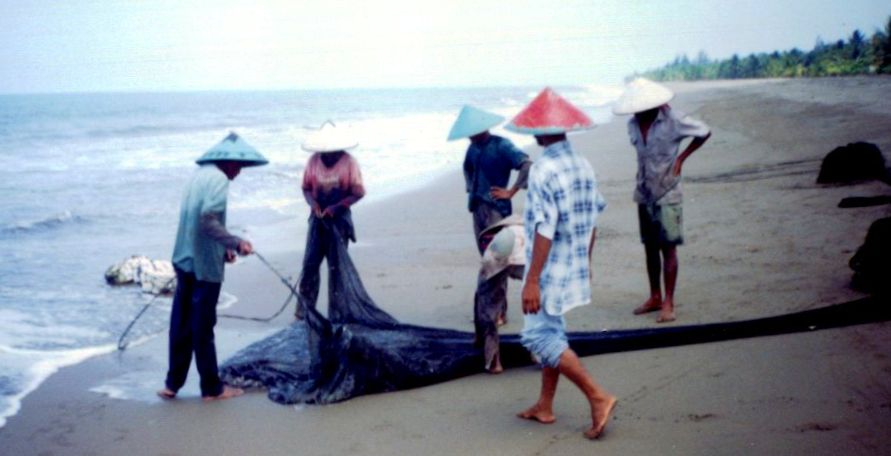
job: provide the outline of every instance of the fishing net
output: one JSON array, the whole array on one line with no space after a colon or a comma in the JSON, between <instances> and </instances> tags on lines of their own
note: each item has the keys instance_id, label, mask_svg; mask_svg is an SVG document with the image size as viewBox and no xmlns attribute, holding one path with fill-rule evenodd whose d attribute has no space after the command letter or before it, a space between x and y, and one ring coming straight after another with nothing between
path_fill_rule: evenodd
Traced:
<instances>
[{"instance_id":1,"label":"fishing net","mask_svg":"<svg viewBox=\"0 0 891 456\"><path fill-rule=\"evenodd\" d=\"M273 401L286 404L302 403L323 404L341 401L360 395L414 388L484 372L483 348L474 345L474 333L404 324L399 322L376 305L367 293L338 230L331 230L332 236L327 236L329 269L329 318L325 318L312 306L305 306L303 319L278 332L245 348L226 361L221 368L221 378L234 386L265 388ZM580 356L821 329L891 319L891 306L879 305L877 298L866 298L843 304L781 316L725 323L609 331L568 333L570 345ZM533 364L530 355L521 345L517 335L501 336L500 353L503 366L509 368ZM310 239L309 248L323 248Z\"/></svg>"}]
</instances>

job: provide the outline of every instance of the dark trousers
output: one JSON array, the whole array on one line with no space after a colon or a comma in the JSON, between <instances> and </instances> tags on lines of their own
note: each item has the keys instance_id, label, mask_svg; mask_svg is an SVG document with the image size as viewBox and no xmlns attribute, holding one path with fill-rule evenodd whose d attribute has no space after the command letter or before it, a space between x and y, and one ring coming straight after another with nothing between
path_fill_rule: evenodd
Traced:
<instances>
[{"instance_id":1,"label":"dark trousers","mask_svg":"<svg viewBox=\"0 0 891 456\"><path fill-rule=\"evenodd\" d=\"M475 344L483 349L486 369L490 369L499 353L499 338L497 321L502 318L506 320L507 304L507 284L509 277L522 280L524 271L522 266L513 265L486 280L480 275L474 298L474 312Z\"/></svg>"},{"instance_id":2,"label":"dark trousers","mask_svg":"<svg viewBox=\"0 0 891 456\"><path fill-rule=\"evenodd\" d=\"M508 284L509 271L505 270L486 280L479 277L474 299L474 320L476 339L477 344L483 347L485 359L485 367L489 370L498 354L499 340L497 328L497 319L506 319L508 302L506 296ZM496 207L480 201L473 211L473 225L476 243L481 256L492 237L485 239L480 238L481 232L490 226L502 220L504 216L498 211Z\"/></svg>"},{"instance_id":3,"label":"dark trousers","mask_svg":"<svg viewBox=\"0 0 891 456\"><path fill-rule=\"evenodd\" d=\"M504 219L504 217L494 206L480 202L474 209L472 213L473 217L473 225L475 240L480 254L482 255L485 249L487 243L483 243L480 237L481 232L490 226Z\"/></svg>"},{"instance_id":4,"label":"dark trousers","mask_svg":"<svg viewBox=\"0 0 891 456\"><path fill-rule=\"evenodd\" d=\"M318 219L311 218L309 224L302 268L298 286L299 296L299 302L295 315L299 318L303 318L303 307L307 306L315 308L320 288L320 269L323 261L328 257L329 277L329 293L332 288L331 279L334 275L333 266L330 260L334 246L331 242L343 242L346 247L349 241L347 230L349 226L336 220L330 220L322 221ZM336 238L332 230L340 230L340 236Z\"/></svg>"},{"instance_id":5,"label":"dark trousers","mask_svg":"<svg viewBox=\"0 0 891 456\"><path fill-rule=\"evenodd\" d=\"M213 330L216 323L216 307L222 284L197 280L194 274L176 269L177 286L173 302L169 335L169 368L166 380L166 387L175 392L179 390L185 383L191 362L193 352L200 377L201 396L216 396L222 393L223 386L219 377Z\"/></svg>"}]
</instances>

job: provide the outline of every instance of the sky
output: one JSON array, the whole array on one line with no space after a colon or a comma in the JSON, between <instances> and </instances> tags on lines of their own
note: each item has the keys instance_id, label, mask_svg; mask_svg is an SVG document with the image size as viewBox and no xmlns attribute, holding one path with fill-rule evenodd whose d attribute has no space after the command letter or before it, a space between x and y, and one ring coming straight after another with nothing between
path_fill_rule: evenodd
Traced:
<instances>
[{"instance_id":1,"label":"sky","mask_svg":"<svg viewBox=\"0 0 891 456\"><path fill-rule=\"evenodd\" d=\"M703 50L711 59L796 48L810 50L818 37L827 42L848 38L856 28L869 37L887 23L891 10L888 0L726 0L722 1L564 0L556 1L426 0L279 0L0 0L0 93L304 89L387 87L460 87L618 84L628 75L661 66L683 53L693 58Z\"/></svg>"}]
</instances>

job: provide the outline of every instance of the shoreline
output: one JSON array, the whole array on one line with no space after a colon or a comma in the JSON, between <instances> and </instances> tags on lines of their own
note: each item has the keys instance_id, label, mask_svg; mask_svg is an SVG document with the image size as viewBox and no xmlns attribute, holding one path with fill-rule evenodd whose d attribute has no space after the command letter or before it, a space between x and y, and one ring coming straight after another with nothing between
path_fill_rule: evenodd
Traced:
<instances>
[{"instance_id":1,"label":"shoreline","mask_svg":"<svg viewBox=\"0 0 891 456\"><path fill-rule=\"evenodd\" d=\"M268 400L263 393L205 406L188 388L198 389L194 369L182 399L170 404L154 399L153 392L162 384L167 342L160 336L123 353L96 357L59 371L23 400L21 410L0 429L0 444L16 454L48 452L111 454L229 454L423 453L446 454L495 446L506 454L528 454L546 450L572 454L595 449L610 454L770 453L869 454L891 443L882 428L891 405L886 378L891 362L882 351L891 343L891 325L881 323L806 333L586 357L582 360L597 380L621 400L603 441L592 443L580 438L586 415L578 396L565 384L558 396L559 423L545 428L511 417L535 398L539 373L533 368L510 370L499 376L480 375L415 390L360 397L329 406L283 407ZM831 188L814 184L820 159L836 146L859 140L876 143L889 157L891 108L878 102L891 86L891 77L865 81L841 78L830 81L791 80L670 84L678 94L672 105L708 122L716 134L684 167L686 245L679 250L678 325L743 319L817 307L864 296L848 287L851 273L846 264L874 219L891 215L888 206L841 210L834 206L844 196L888 193L887 186L873 182ZM437 176L431 184L391 197L357 205L354 211L358 242L349 248L369 293L381 307L403 322L472 331L472 301L478 262L460 169ZM645 296L646 279L631 195L636 160L621 118L569 139L593 163L609 206L601 219L594 255L594 305L575 310L568 317L570 332L655 326L654 318L632 316L631 311ZM264 316L277 310L288 291L255 259L247 258L227 270L224 289L240 299L228 312ZM264 255L284 274L297 274L302 257L305 221L296 218L281 222ZM268 325L222 319L218 326L219 360L291 321L288 310ZM119 379L139 384L133 392L149 392L150 398L114 399L91 390ZM520 330L519 281L509 282L509 321L502 334ZM194 442L179 429L208 436ZM521 211L523 191L514 198L514 212ZM327 302L323 283L319 308ZM789 162L799 165L767 167Z\"/></svg>"}]
</instances>

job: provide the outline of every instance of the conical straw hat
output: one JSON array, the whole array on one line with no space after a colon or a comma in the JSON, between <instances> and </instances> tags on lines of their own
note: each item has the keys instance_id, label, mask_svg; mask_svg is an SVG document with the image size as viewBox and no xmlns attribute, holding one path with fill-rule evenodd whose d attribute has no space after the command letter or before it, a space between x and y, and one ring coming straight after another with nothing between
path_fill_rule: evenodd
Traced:
<instances>
[{"instance_id":1,"label":"conical straw hat","mask_svg":"<svg viewBox=\"0 0 891 456\"><path fill-rule=\"evenodd\" d=\"M498 230L484 252L482 260L482 277L487 280L512 265L525 265L525 237L522 218L515 214L494 225L487 228L483 233L489 233Z\"/></svg>"},{"instance_id":2,"label":"conical straw hat","mask_svg":"<svg viewBox=\"0 0 891 456\"><path fill-rule=\"evenodd\" d=\"M625 90L613 106L613 113L619 115L636 113L649 110L663 105L667 103L674 97L674 93L669 89L662 85L644 78L637 78L627 84Z\"/></svg>"},{"instance_id":3,"label":"conical straw hat","mask_svg":"<svg viewBox=\"0 0 891 456\"><path fill-rule=\"evenodd\" d=\"M447 140L451 141L457 139L473 136L488 130L500 124L505 119L502 116L479 109L469 105L465 105L460 112L449 133Z\"/></svg>"},{"instance_id":4,"label":"conical straw hat","mask_svg":"<svg viewBox=\"0 0 891 456\"><path fill-rule=\"evenodd\" d=\"M508 130L523 134L541 135L556 134L589 129L595 126L592 120L583 112L549 88L545 89L504 127Z\"/></svg>"},{"instance_id":5,"label":"conical straw hat","mask_svg":"<svg viewBox=\"0 0 891 456\"><path fill-rule=\"evenodd\" d=\"M210 149L195 162L201 164L222 161L230 161L241 162L244 167L264 165L268 163L267 159L234 132L230 132L230 134L219 143Z\"/></svg>"},{"instance_id":6,"label":"conical straw hat","mask_svg":"<svg viewBox=\"0 0 891 456\"><path fill-rule=\"evenodd\" d=\"M302 148L307 151L314 152L329 152L344 151L352 149L358 146L358 141L348 129L344 127L338 127L332 121L328 120L317 130L311 132L302 144Z\"/></svg>"}]
</instances>

